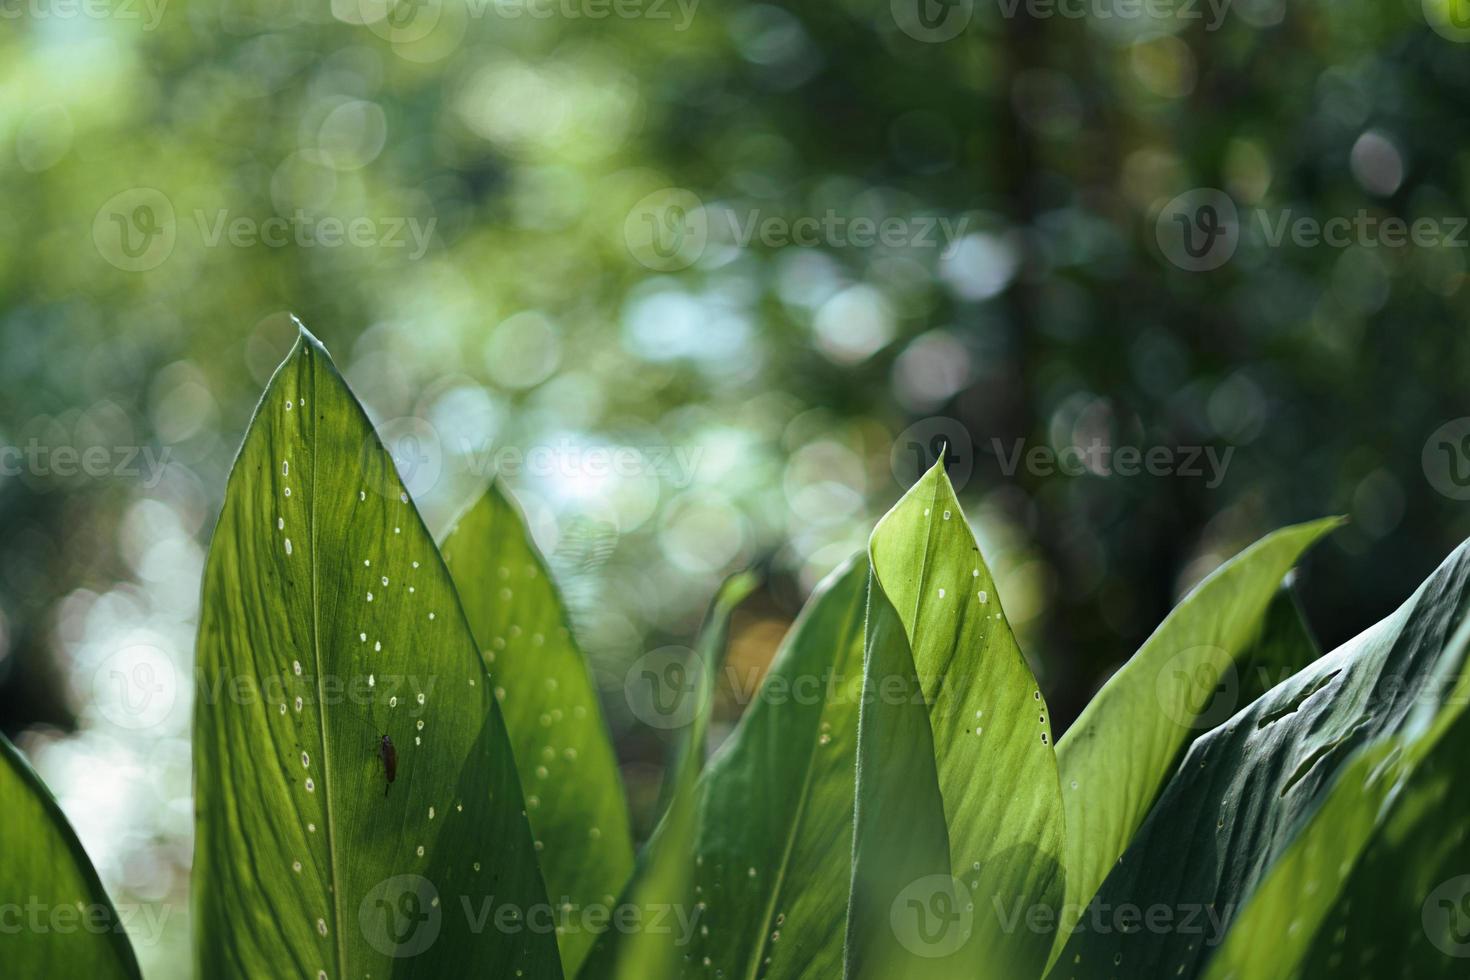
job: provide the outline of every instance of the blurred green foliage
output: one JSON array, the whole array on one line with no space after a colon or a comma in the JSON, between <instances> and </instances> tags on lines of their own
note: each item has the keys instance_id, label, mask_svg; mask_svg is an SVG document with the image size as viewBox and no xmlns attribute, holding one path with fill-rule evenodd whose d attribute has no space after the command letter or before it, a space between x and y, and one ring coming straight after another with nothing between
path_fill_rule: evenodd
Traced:
<instances>
[{"instance_id":1,"label":"blurred green foliage","mask_svg":"<svg viewBox=\"0 0 1470 980\"><path fill-rule=\"evenodd\" d=\"M445 519L497 471L508 480L560 575L598 669L635 796L650 792L659 745L620 704L622 669L643 650L688 640L719 578L746 563L770 565L772 587L738 625L734 662L759 664L812 583L850 553L900 492L908 426L947 416L968 433L949 450L971 474L961 493L1061 729L1104 675L1151 631L1184 588L1267 528L1337 512L1353 521L1309 563L1303 599L1327 646L1389 611L1470 528L1457 486L1432 467L1438 428L1466 411L1466 235L1458 245L1272 245L1268 230L1280 217L1393 216L1452 224L1465 213L1468 50L1445 4L1158 4L1159 17L1127 16L1128 0L920 3L844 0L819 6L659 0L426 0L389 9L378 0L301 4L231 0L23 0L0 8L0 441L10 452L0 482L0 727L23 738L119 899L177 908L157 943L134 937L147 970L176 962L190 843L186 684L168 716L141 732L118 720L118 650L155 649L188 678L202 555L233 453L261 388L292 340L295 312L332 348L366 407L426 463L416 490L431 524ZM1058 474L1006 463L1020 439L1028 446L1205 447L1231 453L1222 478ZM1171 198L1199 187L1221 188L1241 210L1240 245L1220 269L1192 273L1169 262L1157 220ZM635 240L642 221L667 222L669 189L691 196L707 231L694 261L651 259ZM856 221L899 221L899 239L863 245ZM613 475L588 461L620 448L639 451ZM936 19L962 28L949 40L918 40Z\"/></svg>"}]
</instances>

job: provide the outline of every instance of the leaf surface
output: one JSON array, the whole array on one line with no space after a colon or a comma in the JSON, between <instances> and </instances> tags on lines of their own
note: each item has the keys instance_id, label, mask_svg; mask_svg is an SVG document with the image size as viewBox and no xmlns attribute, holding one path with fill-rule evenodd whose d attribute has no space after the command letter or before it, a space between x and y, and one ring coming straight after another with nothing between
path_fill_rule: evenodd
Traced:
<instances>
[{"instance_id":1,"label":"leaf surface","mask_svg":"<svg viewBox=\"0 0 1470 980\"><path fill-rule=\"evenodd\" d=\"M511 743L448 572L367 418L319 344L306 331L269 384L233 468L206 568L197 656L198 688L194 722L196 839L193 880L198 973L210 977L437 977L462 974L558 978L561 970ZM387 782L382 735L396 747L396 781Z\"/></svg>"},{"instance_id":2,"label":"leaf surface","mask_svg":"<svg viewBox=\"0 0 1470 980\"><path fill-rule=\"evenodd\" d=\"M605 905L624 888L633 867L633 853L627 808L616 759L584 658L572 637L558 591L515 506L496 483L451 525L440 546L486 666L512 742L520 778L527 795L529 821L540 846L540 862L548 896L562 912L561 954L565 974L574 977L590 947L594 936L580 926L591 908Z\"/></svg>"},{"instance_id":3,"label":"leaf surface","mask_svg":"<svg viewBox=\"0 0 1470 980\"><path fill-rule=\"evenodd\" d=\"M1263 620L1288 572L1307 549L1340 522L1328 519L1286 528L1266 536L1215 571L1188 594L1128 662L1111 677L1060 740L1057 751L1066 808L1068 889L1064 925L1057 938L1057 951L1071 926L1135 835L1190 739L1225 720L1240 704L1241 661L1255 651Z\"/></svg>"},{"instance_id":4,"label":"leaf surface","mask_svg":"<svg viewBox=\"0 0 1470 980\"><path fill-rule=\"evenodd\" d=\"M0 734L0 811L4 816L0 845L0 907L7 907L0 945L6 974L18 977L85 977L96 980L138 980L140 972L121 920L72 828L44 783L10 741Z\"/></svg>"},{"instance_id":5,"label":"leaf surface","mask_svg":"<svg viewBox=\"0 0 1470 980\"><path fill-rule=\"evenodd\" d=\"M1054 918L1063 899L1063 810L1047 707L1005 618L996 589L941 466L937 466L917 482L873 531L859 759L852 895L847 941L848 978L935 977L1010 978L1040 975L1051 945L1052 935L1019 925L1014 916L1042 910Z\"/></svg>"}]
</instances>

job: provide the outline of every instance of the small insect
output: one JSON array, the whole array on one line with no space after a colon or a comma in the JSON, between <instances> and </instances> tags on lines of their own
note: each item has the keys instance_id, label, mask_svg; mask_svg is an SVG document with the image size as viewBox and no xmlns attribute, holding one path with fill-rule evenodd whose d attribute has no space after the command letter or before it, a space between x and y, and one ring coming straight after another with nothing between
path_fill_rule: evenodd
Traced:
<instances>
[{"instance_id":1,"label":"small insect","mask_svg":"<svg viewBox=\"0 0 1470 980\"><path fill-rule=\"evenodd\" d=\"M389 735L383 734L380 739L379 754L383 764L386 778L386 782L384 795L387 796L388 792L396 778L397 758L396 749Z\"/></svg>"}]
</instances>

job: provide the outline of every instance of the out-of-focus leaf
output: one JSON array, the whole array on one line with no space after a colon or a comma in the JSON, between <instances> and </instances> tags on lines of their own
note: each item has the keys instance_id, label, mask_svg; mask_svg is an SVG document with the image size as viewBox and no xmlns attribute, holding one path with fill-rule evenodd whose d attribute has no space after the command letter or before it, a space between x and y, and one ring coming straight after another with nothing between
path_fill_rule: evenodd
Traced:
<instances>
[{"instance_id":1,"label":"out-of-focus leaf","mask_svg":"<svg viewBox=\"0 0 1470 980\"><path fill-rule=\"evenodd\" d=\"M448 572L366 417L320 345L303 330L297 344L270 382L232 471L206 569L198 649L199 686L194 724L196 843L193 878L198 973L208 977L437 977L462 974L556 978L562 974L553 934L537 925L549 914L510 741ZM396 748L396 782L387 783L379 738L386 734Z\"/></svg>"},{"instance_id":2,"label":"out-of-focus leaf","mask_svg":"<svg viewBox=\"0 0 1470 980\"><path fill-rule=\"evenodd\" d=\"M1342 778L1361 781L1383 763L1397 767L1391 754L1353 768L1355 755L1409 732L1421 711L1432 717L1449 699L1464 658L1464 639L1456 637L1470 600L1470 549L1462 548L1443 564L1399 611L1319 660L1195 742L1139 832L1088 908L1053 970L1055 977L1195 976L1205 969L1230 920L1254 904L1253 895L1297 841L1305 824L1324 806L1342 815L1342 844L1365 819L1371 827L1381 800L1387 799L1402 776L1391 768L1376 775L1388 783L1366 789L1366 801L1331 800ZM1288 960L1264 973L1241 973L1240 978L1291 976ZM1324 902L1339 884L1335 873L1315 880ZM1118 916L1127 907L1142 910L1128 929Z\"/></svg>"},{"instance_id":3,"label":"out-of-focus leaf","mask_svg":"<svg viewBox=\"0 0 1470 980\"><path fill-rule=\"evenodd\" d=\"M626 802L612 746L583 657L571 635L558 592L513 503L496 484L491 486L452 526L440 545L483 657L513 745L548 897L564 914L558 916L564 928L559 937L564 973L574 977L595 937L580 926L592 906L601 906L622 890L632 870L633 853Z\"/></svg>"},{"instance_id":4,"label":"out-of-focus leaf","mask_svg":"<svg viewBox=\"0 0 1470 980\"><path fill-rule=\"evenodd\" d=\"M0 735L0 872L0 907L6 910L0 926L0 962L7 977L83 977L94 980L139 980L139 968L120 918L68 821L43 782L8 739Z\"/></svg>"},{"instance_id":5,"label":"out-of-focus leaf","mask_svg":"<svg viewBox=\"0 0 1470 980\"><path fill-rule=\"evenodd\" d=\"M746 571L727 580L714 597L689 670L658 671L649 680L666 688L653 695L674 718L687 719L684 733L675 750L665 781L668 806L652 838L639 855L634 873L619 902L622 920L615 914L610 929L597 938L579 976L592 980L662 980L679 975L690 953L702 910L690 903L696 867L693 857L699 830L698 781L704 764L706 739L718 676L726 654L730 620L735 608L752 592L758 581L755 575Z\"/></svg>"},{"instance_id":6,"label":"out-of-focus leaf","mask_svg":"<svg viewBox=\"0 0 1470 980\"><path fill-rule=\"evenodd\" d=\"M1040 975L1053 937L1025 925L1029 914L1056 914L1064 894L1062 802L1046 704L1006 622L995 587L941 465L934 467L879 524L870 539L870 579L859 759L852 895L847 940L847 976L854 980L926 977L1014 978Z\"/></svg>"},{"instance_id":7,"label":"out-of-focus leaf","mask_svg":"<svg viewBox=\"0 0 1470 980\"><path fill-rule=\"evenodd\" d=\"M1053 956L1059 951L1073 923L1130 842L1190 739L1224 720L1239 706L1240 692L1239 660L1255 649L1265 615L1284 578L1303 552L1340 522L1328 519L1286 528L1266 536L1215 571L1188 594L1130 660L1102 688L1060 740L1057 751L1066 809L1068 890L1064 917Z\"/></svg>"}]
</instances>

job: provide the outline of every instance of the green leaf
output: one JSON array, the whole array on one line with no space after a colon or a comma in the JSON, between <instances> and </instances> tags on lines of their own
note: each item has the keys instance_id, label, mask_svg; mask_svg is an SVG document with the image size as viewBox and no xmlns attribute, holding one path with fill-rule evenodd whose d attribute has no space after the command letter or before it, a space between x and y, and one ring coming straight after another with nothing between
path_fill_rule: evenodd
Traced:
<instances>
[{"instance_id":1,"label":"green leaf","mask_svg":"<svg viewBox=\"0 0 1470 980\"><path fill-rule=\"evenodd\" d=\"M1454 684L1454 692L1440 704L1426 703L1410 711L1400 731L1365 746L1343 766L1331 789L1246 903L1208 967L1211 980L1274 974L1308 977L1399 975L1418 977L1463 977L1470 941L1465 932L1467 897L1470 893L1470 834L1466 833L1462 816L1470 809L1470 785L1463 777L1463 761L1470 749L1470 673L1464 669L1470 619L1463 618L1434 672L1442 685Z\"/></svg>"},{"instance_id":2,"label":"green leaf","mask_svg":"<svg viewBox=\"0 0 1470 980\"><path fill-rule=\"evenodd\" d=\"M89 980L138 980L140 972L121 920L72 828L44 783L9 740L0 734L0 813L4 814L3 856L0 860L0 904L14 906L4 923L3 959L6 975L18 977L85 977Z\"/></svg>"},{"instance_id":3,"label":"green leaf","mask_svg":"<svg viewBox=\"0 0 1470 980\"><path fill-rule=\"evenodd\" d=\"M1056 749L1066 805L1067 847L1067 912L1057 936L1057 952L1071 927L1136 833L1185 746L1198 733L1223 721L1239 704L1239 662L1255 650L1263 619L1285 576L1306 549L1341 522L1329 519L1282 529L1265 537L1208 576L1182 600L1135 655L1107 682L1061 739Z\"/></svg>"},{"instance_id":4,"label":"green leaf","mask_svg":"<svg viewBox=\"0 0 1470 980\"><path fill-rule=\"evenodd\" d=\"M508 734L447 570L365 415L319 344L305 331L267 388L233 469L206 568L197 658L199 683L194 724L196 839L193 880L198 967L200 976L401 977L461 974L558 978L560 965ZM396 746L396 782L388 783L379 747L382 734Z\"/></svg>"},{"instance_id":5,"label":"green leaf","mask_svg":"<svg viewBox=\"0 0 1470 980\"><path fill-rule=\"evenodd\" d=\"M699 833L698 780L704 766L706 738L719 673L726 654L730 620L735 608L750 595L758 581L754 573L742 572L725 581L712 602L690 665L660 664L664 669L647 671L635 679L656 685L650 700L686 729L674 752L665 779L668 806L651 839L639 855L634 874L619 900L618 912L635 916L633 925L620 928L616 914L611 928L596 940L580 974L585 980L663 980L681 975L702 913L688 898L694 893L696 864L691 859Z\"/></svg>"},{"instance_id":6,"label":"green leaf","mask_svg":"<svg viewBox=\"0 0 1470 980\"><path fill-rule=\"evenodd\" d=\"M528 819L541 846L540 863L547 893L557 907L567 911L559 945L565 975L575 976L595 936L581 926L592 907L607 903L626 885L634 862L626 801L613 750L584 658L572 637L557 590L513 503L496 483L456 520L440 545L492 681L512 742L520 778L528 799Z\"/></svg>"},{"instance_id":7,"label":"green leaf","mask_svg":"<svg viewBox=\"0 0 1470 980\"><path fill-rule=\"evenodd\" d=\"M1470 551L1462 549L1439 569L1395 614L1300 672L1195 742L1131 845L1101 887L1052 972L1061 977L1156 976L1197 976L1223 938L1225 923L1254 904L1254 893L1342 780L1361 781L1374 767L1354 772L1353 760L1369 747L1412 731L1421 711L1433 716L1450 698L1464 659L1464 638L1457 638L1470 596ZM1124 906L1157 912L1153 927L1122 929L1116 915ZM1365 814L1370 821L1378 806L1371 796L1366 805L1335 803L1360 812L1327 833L1344 836ZM1371 791L1382 801L1400 780L1393 775L1385 786ZM1330 894L1338 876L1318 877L1318 889ZM1284 967L1240 976L1291 976ZM1301 913L1300 907L1284 920L1286 930Z\"/></svg>"},{"instance_id":8,"label":"green leaf","mask_svg":"<svg viewBox=\"0 0 1470 980\"><path fill-rule=\"evenodd\" d=\"M714 969L735 980L838 976L842 968L845 913L850 876L856 752L867 562L855 557L820 584L785 639L754 701L701 779L697 792L694 887L682 900L692 906L701 901L700 928L684 962L683 976L699 977Z\"/></svg>"},{"instance_id":9,"label":"green leaf","mask_svg":"<svg viewBox=\"0 0 1470 980\"><path fill-rule=\"evenodd\" d=\"M944 977L1017 978L1041 974L1052 936L1017 923L1015 915L1056 914L1064 893L1062 802L1046 704L1006 622L995 588L941 466L934 467L879 524L870 539L870 581L859 758L852 894L847 941L847 974L849 978Z\"/></svg>"}]
</instances>

